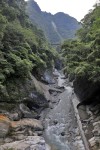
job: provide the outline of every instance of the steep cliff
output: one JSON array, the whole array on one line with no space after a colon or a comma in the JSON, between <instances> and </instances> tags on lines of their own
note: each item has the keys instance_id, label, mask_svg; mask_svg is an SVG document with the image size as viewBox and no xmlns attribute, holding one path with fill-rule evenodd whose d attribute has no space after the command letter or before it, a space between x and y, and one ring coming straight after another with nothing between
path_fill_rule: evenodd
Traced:
<instances>
[{"instance_id":1,"label":"steep cliff","mask_svg":"<svg viewBox=\"0 0 100 150\"><path fill-rule=\"evenodd\" d=\"M62 47L62 55L64 58L64 68L65 72L75 77L74 88L75 86L75 91L79 97L81 101L85 101L81 104L85 104L87 105L93 103L100 103L100 18L100 6L97 6L95 5L93 10L86 15L81 22L82 24L82 28L77 32L78 38L77 40L69 40L64 43Z\"/></svg>"}]
</instances>

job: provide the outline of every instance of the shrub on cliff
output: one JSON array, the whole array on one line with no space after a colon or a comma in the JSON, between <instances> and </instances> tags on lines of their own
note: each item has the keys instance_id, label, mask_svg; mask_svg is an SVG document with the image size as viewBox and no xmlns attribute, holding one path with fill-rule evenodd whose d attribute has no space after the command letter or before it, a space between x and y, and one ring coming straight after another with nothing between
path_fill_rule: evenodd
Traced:
<instances>
[{"instance_id":1,"label":"shrub on cliff","mask_svg":"<svg viewBox=\"0 0 100 150\"><path fill-rule=\"evenodd\" d=\"M39 70L39 72L44 71L47 67L51 67L52 65L53 60L55 57L55 53L53 49L51 48L47 42L45 37L42 31L35 26L30 22L28 17L25 11L26 4L24 0L1 0L0 3L0 95L5 94L6 96L7 91L7 87L8 81L9 83L11 79L15 81L16 80L24 81L25 80L30 76L30 72L36 74Z\"/></svg>"},{"instance_id":2,"label":"shrub on cliff","mask_svg":"<svg viewBox=\"0 0 100 150\"><path fill-rule=\"evenodd\" d=\"M73 40L65 41L63 45L62 46L62 55L64 58L64 69L67 73L82 77L86 77L90 80L94 82L100 81L100 6L96 6L94 9L85 16L81 23L82 23L82 28L79 30L78 30L77 34L79 38L75 40Z\"/></svg>"}]
</instances>

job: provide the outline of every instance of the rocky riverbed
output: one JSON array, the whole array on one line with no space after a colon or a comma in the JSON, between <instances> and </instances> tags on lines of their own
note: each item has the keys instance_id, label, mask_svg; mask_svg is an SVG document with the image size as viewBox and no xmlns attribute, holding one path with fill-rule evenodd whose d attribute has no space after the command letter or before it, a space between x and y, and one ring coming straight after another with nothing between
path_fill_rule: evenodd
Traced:
<instances>
[{"instance_id":1,"label":"rocky riverbed","mask_svg":"<svg viewBox=\"0 0 100 150\"><path fill-rule=\"evenodd\" d=\"M0 118L0 150L6 150L10 149L15 150L84 150L84 146L80 135L76 119L74 110L72 105L73 91L72 84L68 82L68 80L62 75L56 71L54 75L55 77L55 84L46 85L37 81L33 79L35 82L38 89L43 91L44 95L47 100L46 104L45 105L45 100L43 101L43 105L40 97L41 95L40 94L38 98L37 92L31 92L30 94L35 100L35 105L34 107L32 102L32 108L30 105L26 105L26 103L15 104L1 103Z\"/></svg>"},{"instance_id":2,"label":"rocky riverbed","mask_svg":"<svg viewBox=\"0 0 100 150\"><path fill-rule=\"evenodd\" d=\"M83 129L87 140L89 144L89 146L91 150L99 150L100 148L100 111L99 113L100 108L100 104L99 104L95 106L94 105L86 106L80 106L78 110L80 117L80 121L81 119Z\"/></svg>"},{"instance_id":3,"label":"rocky riverbed","mask_svg":"<svg viewBox=\"0 0 100 150\"><path fill-rule=\"evenodd\" d=\"M44 138L45 138L47 143L50 145L51 149L52 150L83 150L85 149L79 132L76 119L75 114L72 103L73 93L73 88L71 87L72 83L69 83L68 79L65 79L65 77L59 73L58 74L58 78L56 84L50 85L51 93L51 99L49 104L50 108L46 109L43 113L44 118L43 121L45 129L44 132Z\"/></svg>"},{"instance_id":4,"label":"rocky riverbed","mask_svg":"<svg viewBox=\"0 0 100 150\"><path fill-rule=\"evenodd\" d=\"M28 88L29 89L22 87L23 93L25 93L25 95L21 101L22 102L17 102L17 100L14 102L10 103L5 101L0 103L0 150L50 150L50 148L48 144L46 144L46 143L42 135L43 135L43 132L44 128L42 123L40 119L41 113L41 111L45 108L49 106L48 104L48 100L50 95L49 93L48 86L36 80L35 77L32 76L31 83L31 85L29 81L27 84ZM27 98L26 96L27 94Z\"/></svg>"}]
</instances>

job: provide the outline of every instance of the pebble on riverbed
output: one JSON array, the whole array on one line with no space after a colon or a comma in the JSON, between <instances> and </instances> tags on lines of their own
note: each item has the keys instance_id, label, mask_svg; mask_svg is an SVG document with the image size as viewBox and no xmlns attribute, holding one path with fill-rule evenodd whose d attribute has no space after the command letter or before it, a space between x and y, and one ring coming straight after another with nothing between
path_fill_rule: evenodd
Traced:
<instances>
[{"instance_id":1,"label":"pebble on riverbed","mask_svg":"<svg viewBox=\"0 0 100 150\"><path fill-rule=\"evenodd\" d=\"M61 136L65 136L65 132L63 132L62 131Z\"/></svg>"},{"instance_id":2,"label":"pebble on riverbed","mask_svg":"<svg viewBox=\"0 0 100 150\"><path fill-rule=\"evenodd\" d=\"M53 121L54 125L55 125L59 122L56 120Z\"/></svg>"}]
</instances>

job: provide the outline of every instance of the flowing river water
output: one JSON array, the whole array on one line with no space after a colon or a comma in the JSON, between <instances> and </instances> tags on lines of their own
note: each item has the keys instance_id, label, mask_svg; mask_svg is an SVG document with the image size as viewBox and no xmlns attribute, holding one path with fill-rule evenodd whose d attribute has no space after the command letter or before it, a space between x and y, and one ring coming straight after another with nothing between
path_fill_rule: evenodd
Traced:
<instances>
[{"instance_id":1,"label":"flowing river water","mask_svg":"<svg viewBox=\"0 0 100 150\"><path fill-rule=\"evenodd\" d=\"M62 90L62 92L55 92L51 94L52 99L51 102L51 110L50 108L45 111L44 123L45 129L44 133L44 137L47 143L50 145L51 149L52 150L84 150L84 147L81 138L79 134L79 131L77 127L77 123L74 110L72 104L73 93L73 89L71 86L67 85L68 83L68 79L66 85L66 78L65 80L62 74L58 72L58 75L57 84L53 85L51 85L51 87L55 87ZM78 140L76 139L79 138ZM63 88L64 86L64 90Z\"/></svg>"}]
</instances>

